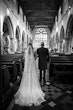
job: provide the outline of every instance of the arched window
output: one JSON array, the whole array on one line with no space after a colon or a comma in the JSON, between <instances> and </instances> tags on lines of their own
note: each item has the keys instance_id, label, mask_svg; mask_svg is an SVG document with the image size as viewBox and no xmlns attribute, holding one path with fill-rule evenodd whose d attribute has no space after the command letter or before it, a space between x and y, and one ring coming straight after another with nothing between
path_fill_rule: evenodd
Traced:
<instances>
[{"instance_id":1,"label":"arched window","mask_svg":"<svg viewBox=\"0 0 73 110\"><path fill-rule=\"evenodd\" d=\"M22 37L22 52L24 52L24 42L25 34L23 30Z\"/></svg>"},{"instance_id":2,"label":"arched window","mask_svg":"<svg viewBox=\"0 0 73 110\"><path fill-rule=\"evenodd\" d=\"M13 26L11 21L9 17L7 15L4 19L3 26L3 54L12 53L14 51L13 42Z\"/></svg>"},{"instance_id":3,"label":"arched window","mask_svg":"<svg viewBox=\"0 0 73 110\"><path fill-rule=\"evenodd\" d=\"M34 48L38 48L40 45L42 41L43 41L46 47L47 47L47 32L45 28L43 27L39 27L41 28L36 28L35 35L34 44Z\"/></svg>"},{"instance_id":4,"label":"arched window","mask_svg":"<svg viewBox=\"0 0 73 110\"><path fill-rule=\"evenodd\" d=\"M66 45L67 49L66 47L66 52L71 52L73 45L73 15L70 15L67 25L66 32L66 43L67 47Z\"/></svg>"},{"instance_id":5,"label":"arched window","mask_svg":"<svg viewBox=\"0 0 73 110\"><path fill-rule=\"evenodd\" d=\"M60 35L60 41L63 41L64 37L64 27L62 25Z\"/></svg>"},{"instance_id":6,"label":"arched window","mask_svg":"<svg viewBox=\"0 0 73 110\"><path fill-rule=\"evenodd\" d=\"M64 27L62 25L60 35L60 52L63 53L64 49L63 50L63 45L65 40L64 33Z\"/></svg>"},{"instance_id":7,"label":"arched window","mask_svg":"<svg viewBox=\"0 0 73 110\"><path fill-rule=\"evenodd\" d=\"M16 52L20 52L20 29L18 25L16 28L16 36L17 44L17 48Z\"/></svg>"}]
</instances>

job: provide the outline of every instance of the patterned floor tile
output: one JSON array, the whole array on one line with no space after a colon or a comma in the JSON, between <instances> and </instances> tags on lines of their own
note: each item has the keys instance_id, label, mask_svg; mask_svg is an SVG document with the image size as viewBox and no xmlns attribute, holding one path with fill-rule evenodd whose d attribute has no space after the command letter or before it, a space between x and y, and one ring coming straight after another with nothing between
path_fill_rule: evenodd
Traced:
<instances>
[{"instance_id":1,"label":"patterned floor tile","mask_svg":"<svg viewBox=\"0 0 73 110\"><path fill-rule=\"evenodd\" d=\"M42 90L45 92L45 96L46 102L43 103L39 106L24 107L21 107L17 105L14 105L13 109L10 110L73 110L73 97L72 99L73 95L73 84L69 85L71 84L63 84L54 82L52 83L46 82L48 83L44 86L42 86Z\"/></svg>"},{"instance_id":2,"label":"patterned floor tile","mask_svg":"<svg viewBox=\"0 0 73 110\"><path fill-rule=\"evenodd\" d=\"M73 91L67 90L66 93L71 94L72 92Z\"/></svg>"},{"instance_id":3,"label":"patterned floor tile","mask_svg":"<svg viewBox=\"0 0 73 110\"><path fill-rule=\"evenodd\" d=\"M49 106L54 107L56 104L52 101L48 103Z\"/></svg>"},{"instance_id":4,"label":"patterned floor tile","mask_svg":"<svg viewBox=\"0 0 73 110\"><path fill-rule=\"evenodd\" d=\"M65 89L66 87L62 84L56 84L58 83L55 84L53 85L62 89Z\"/></svg>"},{"instance_id":5,"label":"patterned floor tile","mask_svg":"<svg viewBox=\"0 0 73 110\"><path fill-rule=\"evenodd\" d=\"M55 99L56 99L62 95L63 93L62 94L61 89L58 88L51 85L49 87L44 89L47 96L48 93L48 95L47 100L48 98L49 97Z\"/></svg>"}]
</instances>

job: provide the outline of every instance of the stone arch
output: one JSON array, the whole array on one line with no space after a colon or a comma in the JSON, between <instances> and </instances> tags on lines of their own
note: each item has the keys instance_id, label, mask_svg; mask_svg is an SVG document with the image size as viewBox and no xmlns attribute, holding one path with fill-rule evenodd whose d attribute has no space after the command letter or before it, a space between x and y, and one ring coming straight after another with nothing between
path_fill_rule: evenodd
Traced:
<instances>
[{"instance_id":1,"label":"stone arch","mask_svg":"<svg viewBox=\"0 0 73 110\"><path fill-rule=\"evenodd\" d=\"M67 49L66 47L66 52L71 52L71 50L73 46L73 15L70 15L67 25L66 32L66 43L67 47L66 45Z\"/></svg>"},{"instance_id":2,"label":"stone arch","mask_svg":"<svg viewBox=\"0 0 73 110\"><path fill-rule=\"evenodd\" d=\"M64 27L62 25L60 33L60 40L63 41L64 37Z\"/></svg>"},{"instance_id":3,"label":"stone arch","mask_svg":"<svg viewBox=\"0 0 73 110\"><path fill-rule=\"evenodd\" d=\"M60 33L60 51L62 54L64 50L63 46L65 38L65 36L64 27L62 25Z\"/></svg>"},{"instance_id":4,"label":"stone arch","mask_svg":"<svg viewBox=\"0 0 73 110\"><path fill-rule=\"evenodd\" d=\"M56 34L56 41L58 44L59 40L58 31Z\"/></svg>"},{"instance_id":5,"label":"stone arch","mask_svg":"<svg viewBox=\"0 0 73 110\"><path fill-rule=\"evenodd\" d=\"M58 31L56 34L56 48L58 52L58 48L59 40Z\"/></svg>"},{"instance_id":6,"label":"stone arch","mask_svg":"<svg viewBox=\"0 0 73 110\"><path fill-rule=\"evenodd\" d=\"M54 35L53 35L50 40L50 45L52 52L54 48L54 45L51 44L54 44Z\"/></svg>"},{"instance_id":7,"label":"stone arch","mask_svg":"<svg viewBox=\"0 0 73 110\"><path fill-rule=\"evenodd\" d=\"M20 29L18 25L16 28L16 35L17 47L16 52L20 52Z\"/></svg>"},{"instance_id":8,"label":"stone arch","mask_svg":"<svg viewBox=\"0 0 73 110\"><path fill-rule=\"evenodd\" d=\"M25 32L23 30L22 37L22 52L24 52L24 44L25 36Z\"/></svg>"},{"instance_id":9,"label":"stone arch","mask_svg":"<svg viewBox=\"0 0 73 110\"><path fill-rule=\"evenodd\" d=\"M3 23L3 39L2 37L3 42L2 47L3 45L3 53L2 51L3 54L12 53L14 51L13 44L13 33L14 35L13 26L11 20L9 16L5 16Z\"/></svg>"}]
</instances>

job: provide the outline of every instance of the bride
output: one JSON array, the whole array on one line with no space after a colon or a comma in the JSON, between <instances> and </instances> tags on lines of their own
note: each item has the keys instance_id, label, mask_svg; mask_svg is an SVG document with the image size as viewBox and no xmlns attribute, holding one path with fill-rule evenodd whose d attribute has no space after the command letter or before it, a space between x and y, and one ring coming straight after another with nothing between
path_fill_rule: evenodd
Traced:
<instances>
[{"instance_id":1,"label":"bride","mask_svg":"<svg viewBox=\"0 0 73 110\"><path fill-rule=\"evenodd\" d=\"M33 104L37 106L41 104L41 103L45 101L44 97L45 95L45 94L42 90L39 82L38 75L36 69L36 65L34 57L34 53L33 50L32 45L30 42L29 44L25 54L25 65L23 73L21 82L18 90L14 96L15 100L15 104L18 104L24 106L32 106Z\"/></svg>"}]
</instances>

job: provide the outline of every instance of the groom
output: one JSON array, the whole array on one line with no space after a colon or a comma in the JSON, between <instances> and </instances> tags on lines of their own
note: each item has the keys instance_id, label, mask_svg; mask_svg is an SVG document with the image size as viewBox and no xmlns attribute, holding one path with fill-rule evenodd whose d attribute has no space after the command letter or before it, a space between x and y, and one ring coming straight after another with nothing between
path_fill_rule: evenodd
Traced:
<instances>
[{"instance_id":1,"label":"groom","mask_svg":"<svg viewBox=\"0 0 73 110\"><path fill-rule=\"evenodd\" d=\"M47 62L49 62L49 53L48 49L44 47L44 42L42 42L41 45L41 47L37 49L38 58L39 58L38 62L38 66L40 71L40 83L42 80L42 71L43 73L43 79L45 85L46 79L45 81L45 77L47 66Z\"/></svg>"}]
</instances>

